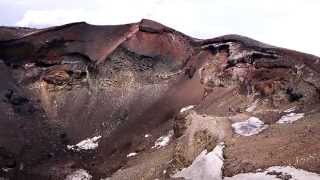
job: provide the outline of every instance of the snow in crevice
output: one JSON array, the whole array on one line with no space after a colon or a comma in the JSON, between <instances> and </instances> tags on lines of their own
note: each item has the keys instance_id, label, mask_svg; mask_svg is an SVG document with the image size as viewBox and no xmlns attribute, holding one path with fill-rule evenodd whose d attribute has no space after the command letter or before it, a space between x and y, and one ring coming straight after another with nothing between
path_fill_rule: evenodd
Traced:
<instances>
[{"instance_id":1,"label":"snow in crevice","mask_svg":"<svg viewBox=\"0 0 320 180\"><path fill-rule=\"evenodd\" d=\"M252 112L256 109L259 102L259 99L255 100L246 110L246 112Z\"/></svg>"},{"instance_id":2,"label":"snow in crevice","mask_svg":"<svg viewBox=\"0 0 320 180\"><path fill-rule=\"evenodd\" d=\"M97 148L98 146L98 140L103 136L94 136L96 137L86 139L82 141L75 145L67 145L67 149L76 151L85 150L92 150Z\"/></svg>"},{"instance_id":3,"label":"snow in crevice","mask_svg":"<svg viewBox=\"0 0 320 180\"><path fill-rule=\"evenodd\" d=\"M256 117L250 117L248 120L240 122L237 122L232 124L232 128L234 129L235 133L236 133L243 136L250 136L258 134L264 130L269 126L267 125L265 125L261 120Z\"/></svg>"},{"instance_id":4,"label":"snow in crevice","mask_svg":"<svg viewBox=\"0 0 320 180\"><path fill-rule=\"evenodd\" d=\"M106 177L108 178L102 178L99 180L112 180L111 177Z\"/></svg>"},{"instance_id":5,"label":"snow in crevice","mask_svg":"<svg viewBox=\"0 0 320 180\"><path fill-rule=\"evenodd\" d=\"M92 178L92 177L86 170L82 169L79 169L75 171L68 175L65 179L66 180L91 180Z\"/></svg>"},{"instance_id":6,"label":"snow in crevice","mask_svg":"<svg viewBox=\"0 0 320 180\"><path fill-rule=\"evenodd\" d=\"M297 169L293 167L287 166L273 166L262 172L250 173L244 173L238 174L232 177L225 177L224 180L280 180L284 179L295 180L320 180L320 175L315 173L309 172L301 169Z\"/></svg>"},{"instance_id":7,"label":"snow in crevice","mask_svg":"<svg viewBox=\"0 0 320 180\"><path fill-rule=\"evenodd\" d=\"M172 176L172 177L177 178L182 177L186 179L187 180L222 180L223 157L223 152L224 144L222 143L218 145L211 152L207 153L207 150L202 151L188 168L183 169Z\"/></svg>"},{"instance_id":8,"label":"snow in crevice","mask_svg":"<svg viewBox=\"0 0 320 180\"><path fill-rule=\"evenodd\" d=\"M281 117L277 122L277 123L281 124L288 123L292 123L304 117L304 113L291 113L287 114Z\"/></svg>"},{"instance_id":9,"label":"snow in crevice","mask_svg":"<svg viewBox=\"0 0 320 180\"><path fill-rule=\"evenodd\" d=\"M296 107L293 107L289 108L283 111L284 112L286 113L290 113L296 110Z\"/></svg>"},{"instance_id":10,"label":"snow in crevice","mask_svg":"<svg viewBox=\"0 0 320 180\"><path fill-rule=\"evenodd\" d=\"M13 169L11 168L2 168L1 170L4 172L8 172Z\"/></svg>"},{"instance_id":11,"label":"snow in crevice","mask_svg":"<svg viewBox=\"0 0 320 180\"><path fill-rule=\"evenodd\" d=\"M172 131L171 129L168 134L164 136L159 137L155 142L154 147L153 145L152 149L156 148L160 148L168 145L174 133L173 129Z\"/></svg>"},{"instance_id":12,"label":"snow in crevice","mask_svg":"<svg viewBox=\"0 0 320 180\"><path fill-rule=\"evenodd\" d=\"M136 152L132 152L132 153L127 154L126 158L127 156L127 158L136 156L138 154Z\"/></svg>"},{"instance_id":13,"label":"snow in crevice","mask_svg":"<svg viewBox=\"0 0 320 180\"><path fill-rule=\"evenodd\" d=\"M185 112L194 108L194 105L191 105L181 108L180 113L181 113Z\"/></svg>"}]
</instances>

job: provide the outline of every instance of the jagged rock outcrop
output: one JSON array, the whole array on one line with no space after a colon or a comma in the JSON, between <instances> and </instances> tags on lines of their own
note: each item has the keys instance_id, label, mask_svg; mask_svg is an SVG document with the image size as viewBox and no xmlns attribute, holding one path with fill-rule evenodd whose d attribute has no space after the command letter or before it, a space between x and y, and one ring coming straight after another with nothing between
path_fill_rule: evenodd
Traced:
<instances>
[{"instance_id":1,"label":"jagged rock outcrop","mask_svg":"<svg viewBox=\"0 0 320 180\"><path fill-rule=\"evenodd\" d=\"M188 165L204 149L212 149L215 144L225 141L225 175L230 176L242 172L247 172L276 165L292 164L304 169L319 173L320 158L318 142L320 126L316 119L319 117L320 75L319 57L269 45L238 35L230 35L204 40L195 39L151 20L143 20L138 23L108 26L96 26L81 22L43 29L0 28L0 76L1 80L0 91L1 98L0 137L0 176L16 179L62 179L77 169L85 169L95 179L110 177L121 179L132 177L137 179L170 178L169 172ZM257 117L270 127L257 136L245 138L233 134L230 124L246 120L252 116ZM294 106L294 112L305 114L305 119L290 127L277 124L277 120L286 114L285 110ZM76 144L84 139L100 136L99 146L87 146L87 150L71 151L67 145ZM176 133L171 139L171 144L160 149L152 148L156 139L174 128ZM179 114L180 108L193 104L196 108L194 112L185 116ZM187 162L179 165L168 161L177 158L177 154ZM125 156L133 151L139 155L131 160ZM149 172L141 170L147 168L153 169ZM295 158L305 159L297 163ZM196 141L200 138L200 146ZM306 146L310 147L303 151Z\"/></svg>"}]
</instances>

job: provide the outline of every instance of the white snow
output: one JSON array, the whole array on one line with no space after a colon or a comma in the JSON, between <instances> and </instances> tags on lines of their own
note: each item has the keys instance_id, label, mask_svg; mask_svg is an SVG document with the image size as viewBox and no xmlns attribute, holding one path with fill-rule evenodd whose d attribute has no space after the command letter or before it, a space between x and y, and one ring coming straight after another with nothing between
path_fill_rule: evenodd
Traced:
<instances>
[{"instance_id":1,"label":"white snow","mask_svg":"<svg viewBox=\"0 0 320 180\"><path fill-rule=\"evenodd\" d=\"M183 169L172 176L174 178L183 178L187 180L279 180L283 179L298 180L320 180L320 175L315 173L309 172L301 169L297 169L293 167L289 166L276 166L270 167L264 171L260 169L255 172L249 173L241 173L236 175L232 177L222 177L223 161L224 161L223 156L223 151L224 145L225 144L221 143L215 147L213 151L207 153L207 150L202 151L195 159L192 164L188 167Z\"/></svg>"},{"instance_id":2,"label":"white snow","mask_svg":"<svg viewBox=\"0 0 320 180\"><path fill-rule=\"evenodd\" d=\"M86 139L82 141L75 145L67 145L67 148L70 150L78 151L83 150L89 150L96 149L98 146L98 140L103 136L94 136L96 137Z\"/></svg>"},{"instance_id":3,"label":"white snow","mask_svg":"<svg viewBox=\"0 0 320 180\"><path fill-rule=\"evenodd\" d=\"M236 133L243 136L251 136L257 134L258 134L268 127L268 125L265 125L261 120L256 117L251 117L247 120L242 122L237 122L232 124L232 126Z\"/></svg>"},{"instance_id":4,"label":"white snow","mask_svg":"<svg viewBox=\"0 0 320 180\"><path fill-rule=\"evenodd\" d=\"M283 111L283 112L288 113L292 112L296 110L296 107L292 107L288 109Z\"/></svg>"},{"instance_id":5,"label":"white snow","mask_svg":"<svg viewBox=\"0 0 320 180\"><path fill-rule=\"evenodd\" d=\"M24 168L24 163L20 163L19 165L19 169L21 172Z\"/></svg>"},{"instance_id":6,"label":"white snow","mask_svg":"<svg viewBox=\"0 0 320 180\"><path fill-rule=\"evenodd\" d=\"M191 105L181 108L180 113L182 113L186 111L190 110L194 108L194 105Z\"/></svg>"},{"instance_id":7,"label":"white snow","mask_svg":"<svg viewBox=\"0 0 320 180\"><path fill-rule=\"evenodd\" d=\"M4 172L8 172L13 169L11 168L2 168L2 171Z\"/></svg>"},{"instance_id":8,"label":"white snow","mask_svg":"<svg viewBox=\"0 0 320 180\"><path fill-rule=\"evenodd\" d=\"M35 63L26 63L25 65L24 63L24 68L28 69L35 66Z\"/></svg>"},{"instance_id":9,"label":"white snow","mask_svg":"<svg viewBox=\"0 0 320 180\"><path fill-rule=\"evenodd\" d=\"M137 153L136 152L132 152L132 153L127 154L127 158L132 157L137 155Z\"/></svg>"},{"instance_id":10,"label":"white snow","mask_svg":"<svg viewBox=\"0 0 320 180\"><path fill-rule=\"evenodd\" d=\"M281 117L281 118L276 122L281 124L288 123L292 123L304 117L304 113L291 113L287 114Z\"/></svg>"},{"instance_id":11,"label":"white snow","mask_svg":"<svg viewBox=\"0 0 320 180\"><path fill-rule=\"evenodd\" d=\"M65 180L91 180L92 178L92 177L86 170L82 169L79 169L75 171L68 175Z\"/></svg>"},{"instance_id":12,"label":"white snow","mask_svg":"<svg viewBox=\"0 0 320 180\"><path fill-rule=\"evenodd\" d=\"M202 151L188 168L185 168L173 175L174 178L177 178L182 177L188 180L222 180L223 157L223 151L224 145L225 144L221 143L215 147L211 152L207 153L207 150Z\"/></svg>"},{"instance_id":13,"label":"white snow","mask_svg":"<svg viewBox=\"0 0 320 180\"><path fill-rule=\"evenodd\" d=\"M151 134L145 134L144 137L147 138L151 136Z\"/></svg>"},{"instance_id":14,"label":"white snow","mask_svg":"<svg viewBox=\"0 0 320 180\"><path fill-rule=\"evenodd\" d=\"M256 109L259 102L259 99L255 100L246 110L246 112L252 112Z\"/></svg>"},{"instance_id":15,"label":"white snow","mask_svg":"<svg viewBox=\"0 0 320 180\"><path fill-rule=\"evenodd\" d=\"M111 177L106 177L108 178L102 178L99 180L111 180Z\"/></svg>"},{"instance_id":16,"label":"white snow","mask_svg":"<svg viewBox=\"0 0 320 180\"><path fill-rule=\"evenodd\" d=\"M168 145L170 141L170 140L174 133L173 130L170 130L168 134L164 136L159 137L155 142L155 144L152 148L152 149L156 148L160 148Z\"/></svg>"},{"instance_id":17,"label":"white snow","mask_svg":"<svg viewBox=\"0 0 320 180\"><path fill-rule=\"evenodd\" d=\"M269 168L263 172L251 173L246 173L238 174L232 177L225 177L224 180L279 180L282 178L279 176L286 177L292 177L289 179L296 180L320 180L320 175L300 169L297 169L293 167L287 166L274 166ZM275 173L281 175L276 176Z\"/></svg>"},{"instance_id":18,"label":"white snow","mask_svg":"<svg viewBox=\"0 0 320 180\"><path fill-rule=\"evenodd\" d=\"M224 180L281 180L279 179L274 176L268 175L264 172L260 172L258 173L248 173L238 174L232 177L225 177Z\"/></svg>"}]
</instances>

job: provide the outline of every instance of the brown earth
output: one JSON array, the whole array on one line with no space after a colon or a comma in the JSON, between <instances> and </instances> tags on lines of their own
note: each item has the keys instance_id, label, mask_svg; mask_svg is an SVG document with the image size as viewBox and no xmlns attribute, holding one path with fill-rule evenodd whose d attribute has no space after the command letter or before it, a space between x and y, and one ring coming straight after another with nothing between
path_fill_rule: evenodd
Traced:
<instances>
[{"instance_id":1,"label":"brown earth","mask_svg":"<svg viewBox=\"0 0 320 180\"><path fill-rule=\"evenodd\" d=\"M195 39L151 20L143 20L137 23L112 26L96 26L81 22L44 29L36 29L1 27L0 32L0 97L0 177L15 179L63 179L74 170L85 169L96 179L111 177L115 179L169 179L172 173L190 164L195 157L204 149L210 150L219 142L226 142L224 176L230 176L242 172L249 172L275 165L290 165L314 172L320 173L319 115L320 69L320 58L315 56L269 45L238 35L228 35L206 40ZM245 120L251 116L257 116L270 127L257 135L246 137L239 136L232 131L231 123ZM67 146L98 135L102 136L97 149L77 152L68 150ZM283 110L296 106L295 112L306 113L304 118L292 124L278 124L274 123L284 114ZM175 133L169 146L158 149L151 148L158 137L165 135L173 128ZM179 113L180 108L195 104L195 108L184 113ZM246 111L258 98L259 102L252 112ZM138 152L137 156L129 158L125 156L132 152ZM150 134L150 138L144 138L145 134Z\"/></svg>"}]
</instances>

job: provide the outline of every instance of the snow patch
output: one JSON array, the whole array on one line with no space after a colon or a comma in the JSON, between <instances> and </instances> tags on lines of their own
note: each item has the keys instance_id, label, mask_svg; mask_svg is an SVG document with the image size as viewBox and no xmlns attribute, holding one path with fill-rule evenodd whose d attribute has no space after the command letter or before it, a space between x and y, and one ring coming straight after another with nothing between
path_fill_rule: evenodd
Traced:
<instances>
[{"instance_id":1,"label":"snow patch","mask_svg":"<svg viewBox=\"0 0 320 180\"><path fill-rule=\"evenodd\" d=\"M242 122L233 123L232 126L236 133L243 136L251 136L257 134L258 134L264 130L269 126L267 125L265 125L261 120L256 117L251 117L247 120Z\"/></svg>"},{"instance_id":2,"label":"snow patch","mask_svg":"<svg viewBox=\"0 0 320 180\"><path fill-rule=\"evenodd\" d=\"M281 124L288 123L292 123L304 117L304 113L291 113L287 114L281 117L277 122L277 123Z\"/></svg>"},{"instance_id":3,"label":"snow patch","mask_svg":"<svg viewBox=\"0 0 320 180\"><path fill-rule=\"evenodd\" d=\"M147 138L151 136L151 134L145 134L144 137Z\"/></svg>"},{"instance_id":4,"label":"snow patch","mask_svg":"<svg viewBox=\"0 0 320 180\"><path fill-rule=\"evenodd\" d=\"M132 153L127 154L127 158L136 156L138 154L136 152L132 152Z\"/></svg>"},{"instance_id":5,"label":"snow patch","mask_svg":"<svg viewBox=\"0 0 320 180\"><path fill-rule=\"evenodd\" d=\"M2 168L1 170L4 172L8 172L13 169L11 168Z\"/></svg>"},{"instance_id":6,"label":"snow patch","mask_svg":"<svg viewBox=\"0 0 320 180\"><path fill-rule=\"evenodd\" d=\"M232 177L225 177L224 180L281 180L279 179L274 176L269 175L264 172L259 172L257 173L248 173L238 174Z\"/></svg>"},{"instance_id":7,"label":"snow patch","mask_svg":"<svg viewBox=\"0 0 320 180\"><path fill-rule=\"evenodd\" d=\"M292 107L288 109L283 111L283 112L288 113L292 112L296 110L296 107Z\"/></svg>"},{"instance_id":8,"label":"snow patch","mask_svg":"<svg viewBox=\"0 0 320 180\"><path fill-rule=\"evenodd\" d=\"M259 102L258 98L257 100L254 101L246 110L246 112L252 112L256 109Z\"/></svg>"},{"instance_id":9,"label":"snow patch","mask_svg":"<svg viewBox=\"0 0 320 180\"><path fill-rule=\"evenodd\" d=\"M24 63L24 68L27 69L31 68L35 66L35 63L26 63L25 65Z\"/></svg>"},{"instance_id":10,"label":"snow patch","mask_svg":"<svg viewBox=\"0 0 320 180\"><path fill-rule=\"evenodd\" d=\"M177 178L182 177L188 180L222 180L223 157L223 152L224 144L220 142L211 152L207 153L207 150L202 151L195 159L191 165L187 168L185 168L173 175L174 178Z\"/></svg>"},{"instance_id":11,"label":"snow patch","mask_svg":"<svg viewBox=\"0 0 320 180\"><path fill-rule=\"evenodd\" d=\"M194 108L194 105L188 105L190 106L183 107L180 111L180 113L182 113L186 111L190 110Z\"/></svg>"},{"instance_id":12,"label":"snow patch","mask_svg":"<svg viewBox=\"0 0 320 180\"><path fill-rule=\"evenodd\" d=\"M70 150L78 151L83 150L89 150L96 149L98 147L98 143L97 141L103 136L94 136L96 137L86 139L82 141L75 145L67 145L67 148Z\"/></svg>"},{"instance_id":13,"label":"snow patch","mask_svg":"<svg viewBox=\"0 0 320 180\"><path fill-rule=\"evenodd\" d=\"M82 169L79 169L75 171L67 176L65 180L91 180L92 178L92 177L86 170Z\"/></svg>"},{"instance_id":14,"label":"snow patch","mask_svg":"<svg viewBox=\"0 0 320 180\"><path fill-rule=\"evenodd\" d=\"M320 175L300 169L297 169L293 167L287 166L274 166L267 169L267 170L263 172L251 173L244 173L236 175L232 177L225 177L224 180L278 180L282 179L303 180L318 180L320 179Z\"/></svg>"},{"instance_id":15,"label":"snow patch","mask_svg":"<svg viewBox=\"0 0 320 180\"><path fill-rule=\"evenodd\" d=\"M108 178L102 178L99 180L111 180L111 177L106 177Z\"/></svg>"},{"instance_id":16,"label":"snow patch","mask_svg":"<svg viewBox=\"0 0 320 180\"><path fill-rule=\"evenodd\" d=\"M160 148L168 145L170 141L170 140L174 133L173 130L170 130L168 134L166 136L162 136L158 138L155 142L155 144L152 148L152 149L156 148Z\"/></svg>"}]
</instances>

